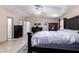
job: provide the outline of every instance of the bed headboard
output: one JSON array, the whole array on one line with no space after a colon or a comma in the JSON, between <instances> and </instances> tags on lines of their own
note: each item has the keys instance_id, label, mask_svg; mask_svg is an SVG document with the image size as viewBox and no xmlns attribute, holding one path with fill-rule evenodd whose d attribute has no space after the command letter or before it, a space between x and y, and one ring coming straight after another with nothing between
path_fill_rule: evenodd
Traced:
<instances>
[{"instance_id":1,"label":"bed headboard","mask_svg":"<svg viewBox=\"0 0 79 59\"><path fill-rule=\"evenodd\" d=\"M68 19L66 18L64 18L64 29L70 29L75 30L79 30L79 15Z\"/></svg>"}]
</instances>

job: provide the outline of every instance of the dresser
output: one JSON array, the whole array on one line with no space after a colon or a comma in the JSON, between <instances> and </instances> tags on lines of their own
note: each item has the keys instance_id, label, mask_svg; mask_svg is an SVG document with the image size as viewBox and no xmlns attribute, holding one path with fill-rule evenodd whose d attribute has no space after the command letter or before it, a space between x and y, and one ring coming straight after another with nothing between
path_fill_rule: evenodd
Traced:
<instances>
[{"instance_id":1,"label":"dresser","mask_svg":"<svg viewBox=\"0 0 79 59\"><path fill-rule=\"evenodd\" d=\"M23 26L21 25L14 25L14 38L18 38L23 36Z\"/></svg>"},{"instance_id":2,"label":"dresser","mask_svg":"<svg viewBox=\"0 0 79 59\"><path fill-rule=\"evenodd\" d=\"M37 27L32 27L31 30L33 33L40 32L38 31L42 31L42 27L35 26Z\"/></svg>"}]
</instances>

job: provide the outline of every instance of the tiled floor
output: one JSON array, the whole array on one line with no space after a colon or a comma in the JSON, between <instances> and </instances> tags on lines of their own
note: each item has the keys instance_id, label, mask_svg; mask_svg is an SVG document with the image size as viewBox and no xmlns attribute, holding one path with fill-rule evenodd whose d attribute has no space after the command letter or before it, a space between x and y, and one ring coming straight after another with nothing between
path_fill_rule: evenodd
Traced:
<instances>
[{"instance_id":1,"label":"tiled floor","mask_svg":"<svg viewBox=\"0 0 79 59\"><path fill-rule=\"evenodd\" d=\"M0 43L0 53L15 53L24 46L27 42L27 37L23 37L16 39L12 39L3 43Z\"/></svg>"}]
</instances>

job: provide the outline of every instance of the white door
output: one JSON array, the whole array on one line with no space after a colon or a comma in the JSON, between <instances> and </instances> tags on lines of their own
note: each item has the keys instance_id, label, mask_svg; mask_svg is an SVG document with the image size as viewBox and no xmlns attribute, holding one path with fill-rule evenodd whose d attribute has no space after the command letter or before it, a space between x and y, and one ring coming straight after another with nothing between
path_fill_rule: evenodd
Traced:
<instances>
[{"instance_id":1,"label":"white door","mask_svg":"<svg viewBox=\"0 0 79 59\"><path fill-rule=\"evenodd\" d=\"M12 38L13 36L13 18L9 17L8 18L8 38Z\"/></svg>"},{"instance_id":2,"label":"white door","mask_svg":"<svg viewBox=\"0 0 79 59\"><path fill-rule=\"evenodd\" d=\"M24 35L27 35L27 32L30 32L30 22L28 21L24 21L23 31Z\"/></svg>"}]
</instances>

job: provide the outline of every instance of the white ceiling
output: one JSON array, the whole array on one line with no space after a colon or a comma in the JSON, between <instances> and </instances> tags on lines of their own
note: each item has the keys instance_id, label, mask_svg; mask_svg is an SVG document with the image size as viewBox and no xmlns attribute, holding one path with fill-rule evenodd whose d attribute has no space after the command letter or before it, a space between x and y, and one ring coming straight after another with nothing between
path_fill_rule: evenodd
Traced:
<instances>
[{"instance_id":1,"label":"white ceiling","mask_svg":"<svg viewBox=\"0 0 79 59\"><path fill-rule=\"evenodd\" d=\"M63 15L69 11L73 6L65 5L39 5L43 7L39 9L41 10L36 10L36 5L6 5L5 8L6 8L10 11L18 14L26 17L29 16L36 16L49 17L59 17Z\"/></svg>"}]
</instances>

